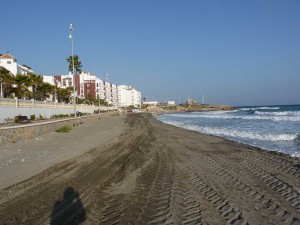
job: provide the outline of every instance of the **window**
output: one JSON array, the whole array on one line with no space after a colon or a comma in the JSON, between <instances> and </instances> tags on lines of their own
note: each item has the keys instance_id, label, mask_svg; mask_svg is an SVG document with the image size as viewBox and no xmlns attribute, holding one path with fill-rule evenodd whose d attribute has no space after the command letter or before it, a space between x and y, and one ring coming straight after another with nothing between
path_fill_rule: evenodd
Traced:
<instances>
[{"instance_id":1,"label":"window","mask_svg":"<svg viewBox=\"0 0 300 225\"><path fill-rule=\"evenodd\" d=\"M11 64L11 61L7 61L7 64Z\"/></svg>"}]
</instances>

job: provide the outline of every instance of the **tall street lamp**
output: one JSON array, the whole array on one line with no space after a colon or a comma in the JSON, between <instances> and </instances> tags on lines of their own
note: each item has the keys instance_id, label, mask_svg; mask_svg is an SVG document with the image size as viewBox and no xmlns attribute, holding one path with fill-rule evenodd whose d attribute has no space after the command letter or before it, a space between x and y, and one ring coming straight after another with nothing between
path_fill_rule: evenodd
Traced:
<instances>
[{"instance_id":1,"label":"tall street lamp","mask_svg":"<svg viewBox=\"0 0 300 225\"><path fill-rule=\"evenodd\" d=\"M74 57L74 52L73 39L73 35L74 25L72 24L70 24L70 33L69 38L71 39L72 51L72 62L73 78L73 98L74 112L74 116L76 119L76 99L75 94L76 96L75 80L75 74Z\"/></svg>"},{"instance_id":2,"label":"tall street lamp","mask_svg":"<svg viewBox=\"0 0 300 225\"><path fill-rule=\"evenodd\" d=\"M3 92L3 78L1 76L1 98L3 98L4 97Z\"/></svg>"},{"instance_id":3,"label":"tall street lamp","mask_svg":"<svg viewBox=\"0 0 300 225\"><path fill-rule=\"evenodd\" d=\"M57 103L57 81L54 77L55 89L55 103Z\"/></svg>"}]
</instances>

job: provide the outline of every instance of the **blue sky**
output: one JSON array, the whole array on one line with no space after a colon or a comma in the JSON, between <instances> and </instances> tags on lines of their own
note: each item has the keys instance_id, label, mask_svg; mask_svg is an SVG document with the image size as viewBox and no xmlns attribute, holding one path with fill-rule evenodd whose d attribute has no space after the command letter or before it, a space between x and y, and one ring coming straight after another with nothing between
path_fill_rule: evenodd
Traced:
<instances>
[{"instance_id":1,"label":"blue sky","mask_svg":"<svg viewBox=\"0 0 300 225\"><path fill-rule=\"evenodd\" d=\"M54 75L67 73L68 66L65 59L71 54L71 44L69 38L69 24L74 23L74 42L75 54L79 55L84 70L97 74L102 80L108 72L110 81L116 84L129 84L142 92L142 96L150 100L165 100L185 101L188 97L201 101L204 94L206 103L218 104L245 105L300 104L300 0L205 0L127 0L85 1L31 0L23 1L11 0L1 2L1 16L0 53L9 52L16 57L19 63L29 65L39 74Z\"/></svg>"}]
</instances>

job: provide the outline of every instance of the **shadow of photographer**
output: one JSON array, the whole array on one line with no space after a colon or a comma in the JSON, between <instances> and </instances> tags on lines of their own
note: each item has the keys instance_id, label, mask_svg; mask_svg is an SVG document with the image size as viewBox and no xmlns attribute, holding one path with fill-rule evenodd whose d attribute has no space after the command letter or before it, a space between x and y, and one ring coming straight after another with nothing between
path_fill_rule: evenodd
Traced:
<instances>
[{"instance_id":1,"label":"shadow of photographer","mask_svg":"<svg viewBox=\"0 0 300 225\"><path fill-rule=\"evenodd\" d=\"M75 191L72 187L67 187L64 192L64 195L62 200L60 200L56 201L53 207L51 215L51 225L67 224L70 225L78 225L85 221L86 219L86 212L81 201L79 193Z\"/></svg>"}]
</instances>

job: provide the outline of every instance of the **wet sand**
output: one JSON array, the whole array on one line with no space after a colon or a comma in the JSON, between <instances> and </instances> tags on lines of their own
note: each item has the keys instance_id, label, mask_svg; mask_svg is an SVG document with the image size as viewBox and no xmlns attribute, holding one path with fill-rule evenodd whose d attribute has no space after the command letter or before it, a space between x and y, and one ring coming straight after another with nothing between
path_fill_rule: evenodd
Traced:
<instances>
[{"instance_id":1,"label":"wet sand","mask_svg":"<svg viewBox=\"0 0 300 225\"><path fill-rule=\"evenodd\" d=\"M78 127L66 134L47 134L39 140L1 146L1 166L0 170L2 190L0 192L0 224L77 224L81 222L85 224L300 224L300 160L281 153L270 152L222 138L190 131L161 123L148 114L131 114L127 116L106 118L95 122L84 128L85 125ZM3 169L2 165L9 153L2 154L4 150L10 150L17 160L9 164ZM33 153L37 154L24 166L22 159ZM64 204L59 208L55 207L57 202L78 202L72 205ZM74 190L74 194L66 200L66 190ZM22 149L20 154L16 146ZM41 155L46 151L46 156Z\"/></svg>"}]
</instances>

